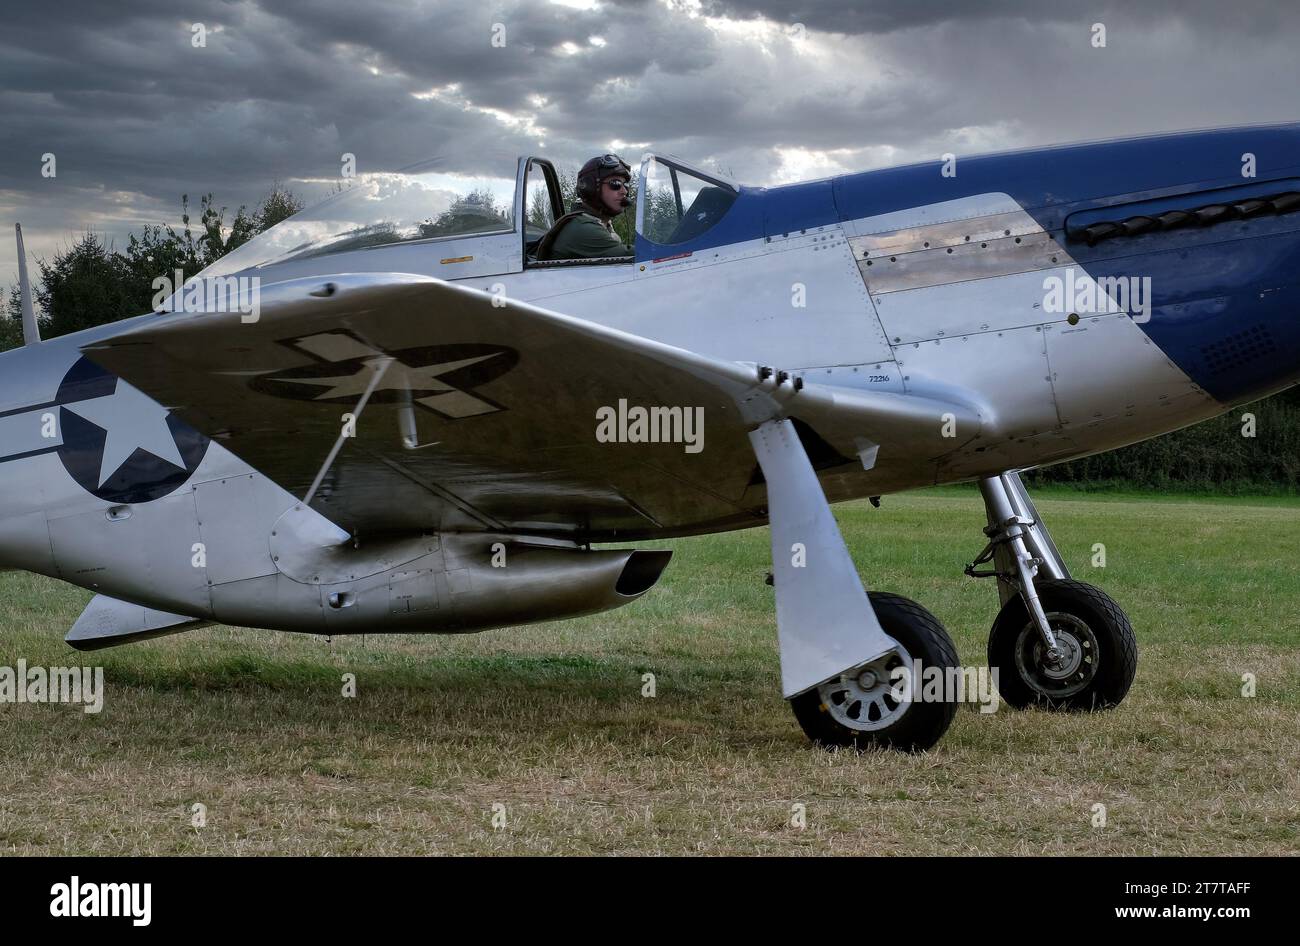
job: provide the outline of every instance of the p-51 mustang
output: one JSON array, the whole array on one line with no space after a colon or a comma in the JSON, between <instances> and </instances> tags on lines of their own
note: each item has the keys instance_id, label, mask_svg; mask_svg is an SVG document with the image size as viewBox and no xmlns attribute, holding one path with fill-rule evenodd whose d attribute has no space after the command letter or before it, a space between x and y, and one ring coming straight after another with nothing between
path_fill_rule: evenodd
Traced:
<instances>
[{"instance_id":1,"label":"p-51 mustang","mask_svg":"<svg viewBox=\"0 0 1300 946\"><path fill-rule=\"evenodd\" d=\"M638 172L635 258L538 262L536 243L563 211L555 170L541 157L519 158L514 175L471 177L432 169L372 177L265 232L215 264L150 314L42 343L27 301L25 348L0 355L0 565L57 577L98 593L66 639L84 650L220 623L313 633L459 632L598 612L636 600L657 582L672 553L594 546L770 525L783 690L802 728L819 744L923 749L936 743L953 719L955 704L898 698L895 669L957 667L956 652L940 621L915 602L865 589L835 523L829 503L937 484L978 480L987 509L987 546L967 572L996 578L1001 600L987 652L1004 700L1015 707L1103 708L1122 701L1135 674L1136 641L1126 616L1104 592L1071 578L1017 471L1121 446L1205 419L1300 380L1300 125L1280 125L1158 136L928 163L772 188L746 187L664 155L645 155ZM251 287L255 306L223 307L212 285Z\"/></svg>"}]
</instances>

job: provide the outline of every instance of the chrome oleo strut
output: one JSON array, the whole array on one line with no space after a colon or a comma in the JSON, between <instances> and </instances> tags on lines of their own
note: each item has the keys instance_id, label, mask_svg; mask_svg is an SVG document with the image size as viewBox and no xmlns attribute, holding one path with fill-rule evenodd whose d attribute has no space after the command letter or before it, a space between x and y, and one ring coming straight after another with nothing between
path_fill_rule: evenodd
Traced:
<instances>
[{"instance_id":1,"label":"chrome oleo strut","mask_svg":"<svg viewBox=\"0 0 1300 946\"><path fill-rule=\"evenodd\" d=\"M996 577L1002 586L1012 588L1022 598L1047 648L1046 658L1049 663L1058 663L1063 656L1033 583L1042 567L1050 573L1063 570L1050 556L1035 533L1040 524L1034 516L1021 514L1012 503L1019 483L1014 473L980 480L980 487L986 506L989 523L983 530L989 541L977 558L963 569L966 575L976 578ZM977 567L994 561L994 569L980 571Z\"/></svg>"}]
</instances>

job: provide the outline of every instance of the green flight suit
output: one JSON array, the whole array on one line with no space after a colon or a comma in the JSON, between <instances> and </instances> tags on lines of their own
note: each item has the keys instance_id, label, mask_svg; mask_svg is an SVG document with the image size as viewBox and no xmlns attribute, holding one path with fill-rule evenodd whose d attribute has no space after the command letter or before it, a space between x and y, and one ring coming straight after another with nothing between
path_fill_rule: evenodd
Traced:
<instances>
[{"instance_id":1,"label":"green flight suit","mask_svg":"<svg viewBox=\"0 0 1300 946\"><path fill-rule=\"evenodd\" d=\"M610 224L584 209L578 209L562 217L543 239L538 248L538 260L549 260L581 259L603 257L633 257L633 251L620 241Z\"/></svg>"}]
</instances>

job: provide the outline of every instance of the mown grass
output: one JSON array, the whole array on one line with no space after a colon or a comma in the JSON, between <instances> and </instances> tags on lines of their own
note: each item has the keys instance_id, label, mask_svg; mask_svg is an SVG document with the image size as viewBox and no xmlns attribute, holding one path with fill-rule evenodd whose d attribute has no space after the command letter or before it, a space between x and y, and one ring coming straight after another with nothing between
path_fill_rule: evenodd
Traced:
<instances>
[{"instance_id":1,"label":"mown grass","mask_svg":"<svg viewBox=\"0 0 1300 946\"><path fill-rule=\"evenodd\" d=\"M1300 502L1190 500L1168 497L1096 497L1045 489L1035 496L1076 576L1100 585L1125 606L1139 635L1141 662L1132 693L1120 709L1097 716L963 709L938 749L924 755L826 753L809 747L780 696L766 530L672 542L678 553L661 586L627 609L579 620L454 637L376 636L338 640L217 627L82 657L61 642L89 594L27 574L1 574L0 665L91 663L105 667L107 703L99 716L65 705L0 705L0 852L25 854L672 853L1069 853L1196 854L1295 853L1300 845ZM867 585L916 597L946 622L966 663L980 664L997 597L992 584L963 578L959 570L980 548L983 506L970 490L947 488L836 508ZM341 696L344 673L357 675L357 698ZM1243 673L1257 675L1257 696L1241 696ZM207 806L207 826L190 826L194 803ZM657 697L642 697L642 674L655 674ZM806 805L807 827L790 825L795 803ZM1106 568L1091 567L1095 543L1106 545ZM492 827L493 805L504 805L505 827ZM1093 826L1096 804L1106 805L1106 826Z\"/></svg>"}]
</instances>

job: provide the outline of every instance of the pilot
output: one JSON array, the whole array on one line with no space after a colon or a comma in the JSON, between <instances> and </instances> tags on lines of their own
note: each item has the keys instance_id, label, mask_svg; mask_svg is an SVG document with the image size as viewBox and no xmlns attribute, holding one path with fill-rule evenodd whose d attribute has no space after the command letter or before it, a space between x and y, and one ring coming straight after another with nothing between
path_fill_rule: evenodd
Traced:
<instances>
[{"instance_id":1,"label":"pilot","mask_svg":"<svg viewBox=\"0 0 1300 946\"><path fill-rule=\"evenodd\" d=\"M558 219L538 244L537 255L538 260L556 260L612 257L631 258L634 252L621 242L613 229L612 221L631 205L630 189L631 175L629 165L615 154L605 154L591 159L583 165L577 176L576 188L579 201L571 212Z\"/></svg>"}]
</instances>

